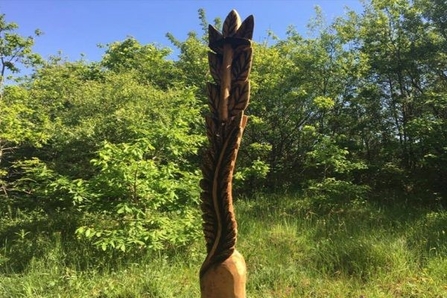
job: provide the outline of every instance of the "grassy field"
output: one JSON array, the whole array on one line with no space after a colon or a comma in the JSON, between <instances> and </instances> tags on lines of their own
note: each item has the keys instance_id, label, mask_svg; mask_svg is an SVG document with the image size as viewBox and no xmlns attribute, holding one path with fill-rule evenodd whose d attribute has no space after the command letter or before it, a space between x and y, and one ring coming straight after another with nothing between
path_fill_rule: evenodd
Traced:
<instances>
[{"instance_id":1,"label":"grassy field","mask_svg":"<svg viewBox=\"0 0 447 298\"><path fill-rule=\"evenodd\" d=\"M241 200L236 203L239 231L238 249L245 257L249 271L247 289L248 297L261 298L276 297L447 297L447 212L439 208L411 208L402 204L390 207L359 200L343 204L330 204L323 201L305 199L291 196L259 196L248 200ZM198 272L204 256L204 242L200 239L187 248L123 259L119 255L105 257L90 250L86 244L66 239L46 224L32 229L19 214L7 221L3 216L0 234L0 297L185 297L199 297ZM64 221L57 221L53 225L62 225Z\"/></svg>"}]
</instances>

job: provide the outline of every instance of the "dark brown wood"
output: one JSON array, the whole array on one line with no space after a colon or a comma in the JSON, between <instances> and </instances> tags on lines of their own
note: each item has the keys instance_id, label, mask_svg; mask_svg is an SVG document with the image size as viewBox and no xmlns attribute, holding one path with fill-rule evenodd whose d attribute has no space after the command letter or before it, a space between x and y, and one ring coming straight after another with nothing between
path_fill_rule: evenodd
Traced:
<instances>
[{"instance_id":1,"label":"dark brown wood","mask_svg":"<svg viewBox=\"0 0 447 298\"><path fill-rule=\"evenodd\" d=\"M210 145L204 156L202 168L203 178L200 184L202 189L201 196L201 207L203 214L203 228L206 242L207 256L200 270L202 297L209 297L218 298L245 297L245 263L241 254L235 251L237 236L237 225L233 208L232 185L233 173L242 136L248 118L244 115L244 111L248 105L250 93L250 84L248 79L252 62L252 45L251 41L254 25L254 18L250 16L241 23L239 15L233 9L224 21L222 33L212 26L209 26L209 46L212 51L208 54L210 72L215 82L207 85L210 113L206 118L207 135Z\"/></svg>"}]
</instances>

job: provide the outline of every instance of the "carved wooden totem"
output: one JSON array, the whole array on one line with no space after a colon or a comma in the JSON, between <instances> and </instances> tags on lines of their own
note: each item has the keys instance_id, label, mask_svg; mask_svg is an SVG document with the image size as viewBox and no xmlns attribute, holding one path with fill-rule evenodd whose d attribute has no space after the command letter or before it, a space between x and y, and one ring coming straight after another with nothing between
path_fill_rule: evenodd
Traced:
<instances>
[{"instance_id":1,"label":"carved wooden totem","mask_svg":"<svg viewBox=\"0 0 447 298\"><path fill-rule=\"evenodd\" d=\"M206 241L207 255L200 271L201 298L245 298L246 268L244 258L235 249L237 234L237 225L233 208L232 187L233 172L243 132L247 122L247 116L243 115L249 101L250 87L248 77L250 72L252 60L252 45L251 41L254 27L254 18L250 16L241 23L240 17L236 11L232 10L224 21L222 33L209 25L209 46L212 51L208 55L210 71L215 83L208 83L207 87L211 114L206 117L207 135L210 145L205 154L202 168L203 178L201 182L201 206L203 213L203 227Z\"/></svg>"}]
</instances>

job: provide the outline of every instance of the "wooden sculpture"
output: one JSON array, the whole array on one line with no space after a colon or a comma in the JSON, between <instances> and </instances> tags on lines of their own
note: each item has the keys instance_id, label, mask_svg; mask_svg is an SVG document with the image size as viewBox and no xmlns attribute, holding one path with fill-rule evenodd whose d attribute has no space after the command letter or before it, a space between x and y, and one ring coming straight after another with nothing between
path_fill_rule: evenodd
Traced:
<instances>
[{"instance_id":1,"label":"wooden sculpture","mask_svg":"<svg viewBox=\"0 0 447 298\"><path fill-rule=\"evenodd\" d=\"M201 206L203 214L203 227L206 241L207 255L200 271L201 298L245 298L246 268L244 258L235 249L237 234L237 225L233 208L232 187L233 172L243 132L247 122L247 116L243 115L249 101L250 87L248 78L252 61L252 46L251 42L255 20L250 16L241 23L240 17L236 11L232 10L224 21L222 33L209 25L209 46L211 50L208 54L210 71L215 83L208 83L207 88L211 115L206 117L207 135L210 145L205 154L202 168L203 178L201 182Z\"/></svg>"}]
</instances>

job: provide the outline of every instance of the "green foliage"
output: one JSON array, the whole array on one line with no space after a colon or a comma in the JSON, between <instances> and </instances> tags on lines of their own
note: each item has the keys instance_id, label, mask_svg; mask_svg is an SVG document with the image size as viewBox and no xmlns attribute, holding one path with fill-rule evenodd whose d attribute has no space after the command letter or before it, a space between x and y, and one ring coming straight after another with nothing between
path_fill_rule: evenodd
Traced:
<instances>
[{"instance_id":1,"label":"green foliage","mask_svg":"<svg viewBox=\"0 0 447 298\"><path fill-rule=\"evenodd\" d=\"M250 117L237 163L236 191L254 193L258 190L300 189L334 180L354 186L367 185L376 191L416 193L426 189L421 196L436 200L444 195L446 161L445 156L445 52L446 38L443 20L439 12L443 7L442 1L435 2L436 9L425 0L415 1L400 0L391 2L381 1L364 2L364 14L351 11L329 23L324 18L320 9L309 26L313 37L303 37L291 26L283 40L271 36L272 41L254 45L255 52L251 80L251 102L247 112ZM180 160L189 170L196 169L199 163L196 153L201 144L197 137L205 134L201 114L206 111L206 81L210 79L207 60L207 22L205 11L199 10L202 33L190 32L186 40L180 41L170 34L166 35L180 53L174 62L169 59L172 50L151 44L143 45L131 37L104 46L105 53L101 61L94 63L84 61L68 62L56 56L41 64L29 80L18 86L7 86L2 104L1 143L5 155L10 147L18 153L2 160L3 188L20 177L20 169L11 174L10 165L19 160L37 158L57 173L69 179L91 179L96 173L90 162L106 141L112 144L132 144L147 137L161 160ZM11 49L23 49L19 60L30 60L32 39L13 37L17 25L6 23L3 18L2 42ZM398 176L392 177L389 169L395 169ZM177 122L176 130L171 129L172 122ZM9 58L10 51L2 54Z\"/></svg>"},{"instance_id":2,"label":"green foliage","mask_svg":"<svg viewBox=\"0 0 447 298\"><path fill-rule=\"evenodd\" d=\"M18 28L17 23L8 23L5 18L5 14L0 14L0 59L1 63L0 68L0 85L2 89L7 70L13 73L19 72L21 63L27 66L33 66L40 63L41 59L39 55L32 52L32 47L34 43L34 39L32 36L24 37L15 32ZM37 29L34 33L37 36L42 35L41 31Z\"/></svg>"},{"instance_id":3,"label":"green foliage","mask_svg":"<svg viewBox=\"0 0 447 298\"><path fill-rule=\"evenodd\" d=\"M16 86L4 86L5 81L8 72L14 73L18 73L21 65L30 66L37 66L41 61L40 56L32 51L32 47L34 43L33 37L24 37L15 32L18 28L17 24L7 22L3 13L0 16L0 190L1 188L0 198L7 197L10 190L11 174L10 167L12 162L15 158L13 153L20 145L29 144L36 146L42 145L48 138L46 131L49 127L47 117L40 110L35 110L29 93L25 90ZM42 33L37 29L34 34L38 36Z\"/></svg>"},{"instance_id":4,"label":"green foliage","mask_svg":"<svg viewBox=\"0 0 447 298\"><path fill-rule=\"evenodd\" d=\"M130 71L135 72L138 79L142 81L159 87L165 89L172 86L176 83L175 79L179 75L172 61L165 59L172 51L167 48L160 48L152 44L146 45L141 45L138 41L131 37L125 40L106 45L107 49L101 63L101 65L112 71L119 73Z\"/></svg>"},{"instance_id":5,"label":"green foliage","mask_svg":"<svg viewBox=\"0 0 447 298\"><path fill-rule=\"evenodd\" d=\"M349 152L346 148L340 148L331 137L327 136L322 136L316 144L312 150L307 153L309 160L306 164L310 167L314 166L322 168L323 177L327 177L330 173L343 174L348 173L354 170L364 169L367 167L361 162L354 162L348 158Z\"/></svg>"},{"instance_id":6,"label":"green foliage","mask_svg":"<svg viewBox=\"0 0 447 298\"><path fill-rule=\"evenodd\" d=\"M101 83L90 81L72 91L63 89L60 97L70 94L70 109L55 110L55 116L63 120L59 122L60 128L52 139L53 148L62 148L63 159L47 157L44 147L40 161L30 160L17 164L24 174L16 186L36 202L42 200L44 210L70 211L74 209L80 212L80 220L86 222L92 218L92 225L81 225L77 231L78 235L89 240L102 249L116 249L124 251L139 248L161 249L169 245L183 245L197 236L197 232L198 166L189 161L196 153L204 137L195 134L197 108L190 90L163 92L148 86L141 85L133 79L132 74L107 74ZM67 162L73 162L73 167L66 169ZM85 154L86 149L97 151ZM70 151L65 151L68 143ZM103 138L102 144L96 142Z\"/></svg>"},{"instance_id":7,"label":"green foliage","mask_svg":"<svg viewBox=\"0 0 447 298\"><path fill-rule=\"evenodd\" d=\"M209 51L206 40L207 36L207 23L205 17L204 10L200 12L202 28L206 31L203 31L203 35L200 37L197 33L192 31L188 33L188 37L185 41L181 41L176 38L170 33L167 34L167 37L176 48L179 51L178 60L174 62L174 66L179 72L178 80L185 86L193 87L197 90L196 94L196 98L204 103L207 103L206 92L206 81L212 80L209 72L208 57L207 51ZM205 111L205 104L202 110Z\"/></svg>"},{"instance_id":8,"label":"green foliage","mask_svg":"<svg viewBox=\"0 0 447 298\"><path fill-rule=\"evenodd\" d=\"M250 281L247 285L247 294L254 297L370 297L423 297L428 295L442 297L446 295L445 281L447 264L444 257L447 250L445 239L446 215L443 209L406 206L389 206L360 199L339 205L329 210L315 206L312 197L273 195L259 195L236 203L240 237L238 244L239 249L245 256L250 274ZM57 297L62 291L68 297L189 297L200 295L197 271L204 257L202 240L194 241L189 247L137 255L125 259L123 253L110 251L94 254L89 242L69 238L58 232L59 227L71 223L70 218L45 219L35 214L34 220L28 215L2 213L0 219L0 239L4 239L0 251L0 297ZM20 274L11 268L12 263L25 262L29 263ZM177 282L178 286L172 287L173 281Z\"/></svg>"},{"instance_id":9,"label":"green foliage","mask_svg":"<svg viewBox=\"0 0 447 298\"><path fill-rule=\"evenodd\" d=\"M76 233L80 240L89 242L101 250L114 250L135 254L147 250L161 250L169 247L186 245L198 236L198 180L200 176L196 155L204 139L198 116L201 106L194 97L195 88L176 86L168 77L172 75L169 61L163 60L168 51L150 46L143 46L130 39L110 46L101 64L88 64L84 61L66 62L55 56L39 69L30 84L14 87L27 96L22 101L33 105L33 111L40 111L48 116L52 131L45 130L44 122L35 122L32 132L37 133L39 128L47 132L45 143L28 142L30 147L19 159L10 161L17 176L12 182L14 189L9 201L9 207L40 211L51 216L63 214L73 214L76 219ZM130 60L138 64L140 68L132 67ZM23 118L38 117L30 114ZM149 54L153 59L146 60ZM143 72L149 76L142 77Z\"/></svg>"},{"instance_id":10,"label":"green foliage","mask_svg":"<svg viewBox=\"0 0 447 298\"><path fill-rule=\"evenodd\" d=\"M328 136L322 136L311 151L308 152L308 159L307 163L309 173L315 172L320 173L321 177L316 177L308 181L306 192L314 198L315 203L328 208L332 208L336 205L341 203L364 198L370 189L369 185L363 185L355 184L353 180L353 173L366 169L368 167L361 161L355 161L349 157L349 151L345 148L340 148L332 138Z\"/></svg>"},{"instance_id":11,"label":"green foliage","mask_svg":"<svg viewBox=\"0 0 447 298\"><path fill-rule=\"evenodd\" d=\"M445 274L436 270L446 267L443 258L429 252L440 250L445 253L445 246L440 242L434 242L432 250L426 246L425 234L432 227L435 234L442 234L443 210L434 211L435 215L428 209L414 209L408 206L385 206L367 202L361 198L329 208L324 205L315 206L314 197L300 198L292 196L262 195L238 204L241 240L238 247L244 254L251 273L247 292L254 296L271 297L346 297L368 296L381 297L404 297L414 295L421 298L426 294L443 296L446 290L443 281ZM412 241L422 239L417 244ZM432 262L438 262L435 266Z\"/></svg>"},{"instance_id":12,"label":"green foliage","mask_svg":"<svg viewBox=\"0 0 447 298\"><path fill-rule=\"evenodd\" d=\"M40 111L35 109L29 93L25 90L16 86L7 86L3 93L3 97L0 101L0 187L3 191L3 195L7 196L11 186L13 172L11 166L18 156L14 153L22 146L30 146L41 147L46 143L50 136L50 131L54 128L47 116Z\"/></svg>"},{"instance_id":13,"label":"green foliage","mask_svg":"<svg viewBox=\"0 0 447 298\"><path fill-rule=\"evenodd\" d=\"M400 191L434 199L444 192L445 136L445 64L444 53L446 42L445 27L440 16L427 1L382 1L365 2L363 14L350 11L330 24L325 23L320 10L310 26L314 35L312 39L300 36L293 28L289 29L287 38L283 40L276 39L274 45L256 44L252 76L252 99L248 111L256 119L247 126L245 137L246 147L242 147L242 153L239 162L244 168L259 157L245 153L252 143L268 144L271 149L269 154L260 158L266 161L270 169L266 182L267 189L281 189L306 185L317 178L328 177L358 185L367 184L376 191ZM386 170L391 164L402 174L393 178L394 183L388 183L390 178ZM332 147L320 136L326 136L335 142Z\"/></svg>"},{"instance_id":14,"label":"green foliage","mask_svg":"<svg viewBox=\"0 0 447 298\"><path fill-rule=\"evenodd\" d=\"M168 245L179 247L186 244L198 235L197 211L198 207L197 200L199 196L197 185L199 176L197 172L189 173L184 171L174 160L163 162L158 161L154 158L155 148L145 140L140 140L133 144L124 143L116 145L105 142L102 148L98 153L98 158L92 160L92 164L97 168L98 173L88 181L83 182L80 187L85 188L84 197L76 202L77 206L85 212L86 219L95 218L95 220L84 220L92 223L79 227L76 232L81 237L87 238L103 250L112 249L126 250L148 248L152 250L162 250Z\"/></svg>"},{"instance_id":15,"label":"green foliage","mask_svg":"<svg viewBox=\"0 0 447 298\"><path fill-rule=\"evenodd\" d=\"M70 212L75 211L73 208L73 203L80 200L83 196L82 181L78 180L73 180L56 172L43 162L37 158L20 161L15 163L14 167L21 170L22 176L14 182L14 190L20 194L15 197L13 205L24 210L35 211L43 211L50 215L60 212Z\"/></svg>"},{"instance_id":16,"label":"green foliage","mask_svg":"<svg viewBox=\"0 0 447 298\"><path fill-rule=\"evenodd\" d=\"M263 185L267 176L269 171L269 167L267 163L258 159L254 160L250 166L241 167L241 169L236 172L234 176L234 182L235 188L242 192L246 194L252 194L263 191Z\"/></svg>"},{"instance_id":17,"label":"green foliage","mask_svg":"<svg viewBox=\"0 0 447 298\"><path fill-rule=\"evenodd\" d=\"M249 294L257 297L334 296L411 297L428 293L445 297L445 215L439 207L445 203L447 169L446 32L444 1L365 1L362 14L351 11L327 24L320 10L310 26L312 37L303 37L291 26L285 39L254 44L255 53L251 79L251 101L247 111L249 117L236 167L235 192L244 195L299 190L308 198L288 198L271 195L268 200L240 200L239 224L241 235L240 245L252 273ZM16 72L22 64L36 67L31 76L19 79L16 85L2 85L0 106L0 268L4 273L30 272L22 277L1 277L0 297L35 296L73 291L73 297L134 296L168 297L197 296L199 289L183 284L177 291L162 281L178 272L187 272L190 283L196 284L196 268L203 258L197 251L200 225L198 182L201 150L205 142L206 81L210 79L207 58L206 16L202 9L199 14L203 34L190 32L184 42L167 35L179 52L177 60L170 60L171 50L153 44L143 45L132 37L107 45L101 62L66 61L56 55L43 62L31 50L34 40L16 35L17 26L0 17L0 55L2 59L2 81L6 72ZM132 273L129 278L122 272L102 276L100 272L115 269L122 265ZM194 261L175 263L172 254ZM145 266L125 267L137 261ZM134 280L144 280L140 289Z\"/></svg>"}]
</instances>

